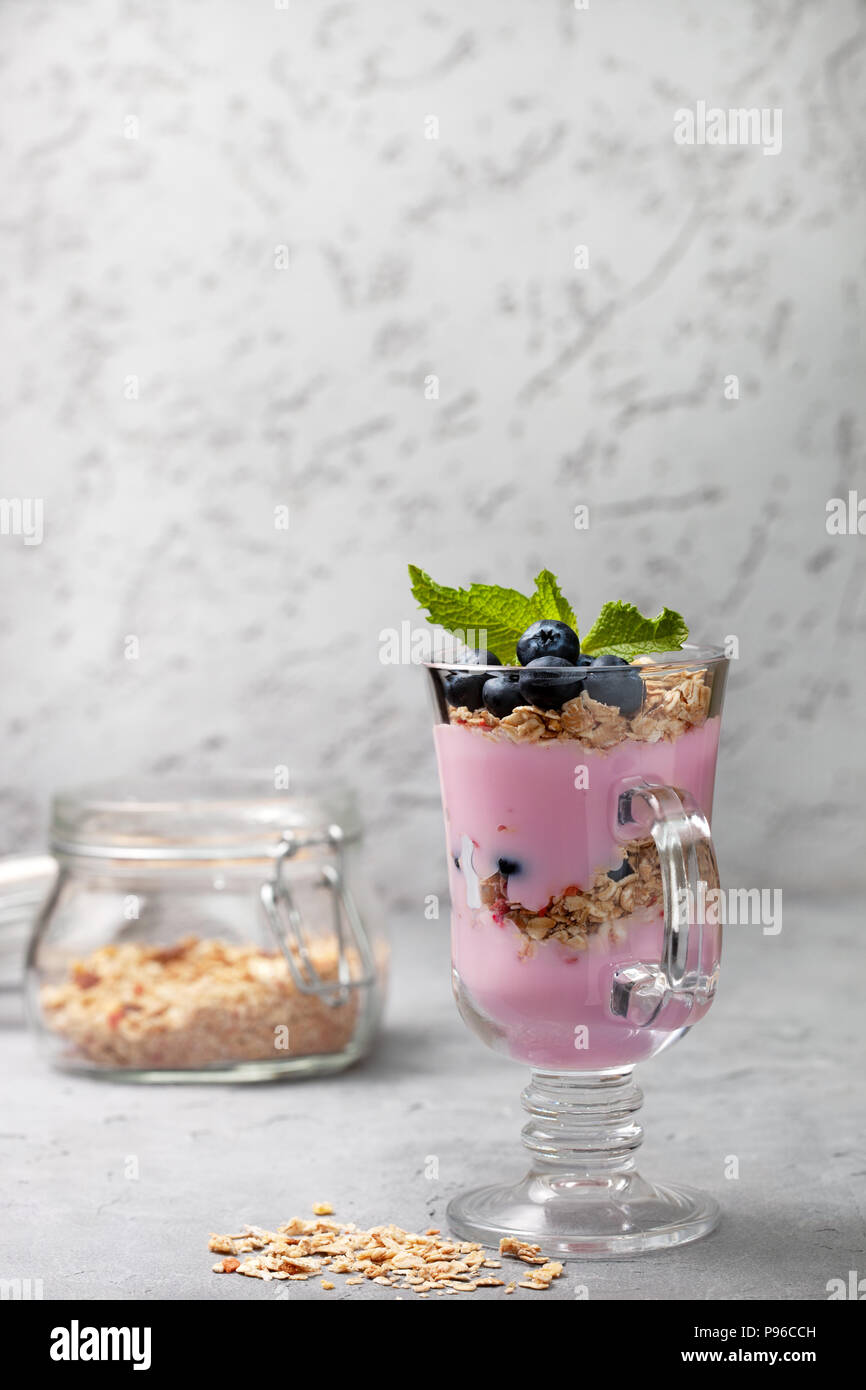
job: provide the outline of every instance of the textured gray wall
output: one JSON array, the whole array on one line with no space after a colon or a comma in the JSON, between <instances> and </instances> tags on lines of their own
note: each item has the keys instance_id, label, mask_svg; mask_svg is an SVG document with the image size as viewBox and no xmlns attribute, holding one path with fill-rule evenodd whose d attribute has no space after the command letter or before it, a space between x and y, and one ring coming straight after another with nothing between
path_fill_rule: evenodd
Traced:
<instances>
[{"instance_id":1,"label":"textured gray wall","mask_svg":"<svg viewBox=\"0 0 866 1390\"><path fill-rule=\"evenodd\" d=\"M6 366L0 399L1 495L44 499L44 543L1 535L3 850L42 842L46 801L55 785L116 773L200 772L298 761L346 774L364 787L376 874L391 902L416 903L444 879L433 763L420 673L379 663L379 630L414 616L404 577L409 558L452 584L478 578L522 585L544 564L556 569L586 624L608 597L682 608L698 638L737 636L716 818L723 868L733 882L823 892L861 877L864 652L863 537L827 535L825 502L863 483L862 190L866 33L860 4L806 3L565 3L302 3L71 4L6 2L0 11L4 204L0 232ZM673 111L699 103L782 109L783 148L678 146ZM575 505L590 506L590 530L574 530ZM274 529L277 506L290 507L289 531ZM589 247L589 268L574 269L575 245ZM739 400L724 398L727 375L740 378ZM139 660L125 659L126 636L140 639ZM439 377L439 399L426 399L427 376Z\"/></svg>"}]
</instances>

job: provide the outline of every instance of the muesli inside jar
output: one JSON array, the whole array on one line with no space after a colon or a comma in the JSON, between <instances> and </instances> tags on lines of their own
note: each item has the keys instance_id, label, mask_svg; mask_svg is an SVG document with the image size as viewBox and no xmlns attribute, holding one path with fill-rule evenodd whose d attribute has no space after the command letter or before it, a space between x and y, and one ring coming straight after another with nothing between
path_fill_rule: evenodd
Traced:
<instances>
[{"instance_id":1,"label":"muesli inside jar","mask_svg":"<svg viewBox=\"0 0 866 1390\"><path fill-rule=\"evenodd\" d=\"M366 1052L379 1020L387 970L387 950L381 928L367 913L359 868L360 826L353 801L344 791L300 798L233 786L201 792L169 788L127 799L111 788L56 798L51 845L60 867L55 888L37 923L28 963L31 1012L54 1062L62 1068L151 1080L260 1079L344 1068Z\"/></svg>"}]
</instances>

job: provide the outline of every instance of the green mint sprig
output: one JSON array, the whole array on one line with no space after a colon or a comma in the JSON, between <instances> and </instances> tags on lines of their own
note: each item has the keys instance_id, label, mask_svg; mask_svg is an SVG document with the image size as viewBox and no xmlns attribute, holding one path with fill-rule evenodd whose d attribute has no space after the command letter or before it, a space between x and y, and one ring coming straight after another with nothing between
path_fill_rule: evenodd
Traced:
<instances>
[{"instance_id":1,"label":"green mint sprig","mask_svg":"<svg viewBox=\"0 0 866 1390\"><path fill-rule=\"evenodd\" d=\"M499 586L474 583L467 589L455 589L440 585L416 565L408 565L412 592L421 607L427 610L428 621L451 632L486 632L487 645L505 665L517 665L516 642L530 624L541 619L555 619L565 623L578 633L577 619L556 578L548 569L536 575L534 592L527 596L514 589ZM581 650L590 656L610 653L632 662L637 656L681 648L688 636L688 628L681 615L665 607L656 618L646 618L633 604L617 601L606 603L581 644Z\"/></svg>"}]
</instances>

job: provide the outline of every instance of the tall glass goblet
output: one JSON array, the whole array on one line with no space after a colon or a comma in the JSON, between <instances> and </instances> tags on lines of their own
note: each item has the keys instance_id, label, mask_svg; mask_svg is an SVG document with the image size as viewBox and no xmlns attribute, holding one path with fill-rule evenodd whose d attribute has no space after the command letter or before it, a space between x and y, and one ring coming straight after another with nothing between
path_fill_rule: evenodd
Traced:
<instances>
[{"instance_id":1,"label":"tall glass goblet","mask_svg":"<svg viewBox=\"0 0 866 1390\"><path fill-rule=\"evenodd\" d=\"M517 669L428 663L449 865L454 993L463 1020L485 1043L533 1069L521 1099L529 1117L522 1136L531 1158L528 1174L518 1183L495 1183L458 1195L447 1209L451 1229L461 1237L493 1244L506 1234L538 1244L548 1254L618 1256L683 1244L711 1231L720 1217L717 1203L702 1191L646 1181L636 1170L635 1154L643 1135L636 1118L642 1099L633 1068L682 1037L710 1008L720 971L721 927L701 907L720 885L709 827L727 662L721 649L691 647L611 670L609 679L586 684L587 667L558 668L564 698L551 694L544 707L518 702L511 713L491 714L482 701L486 677L517 681Z\"/></svg>"}]
</instances>

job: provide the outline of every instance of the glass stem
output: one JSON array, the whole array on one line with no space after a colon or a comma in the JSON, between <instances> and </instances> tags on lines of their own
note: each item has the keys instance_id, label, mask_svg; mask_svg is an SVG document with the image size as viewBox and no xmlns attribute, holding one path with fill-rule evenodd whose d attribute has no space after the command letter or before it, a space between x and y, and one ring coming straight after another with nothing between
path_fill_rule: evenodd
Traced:
<instances>
[{"instance_id":1,"label":"glass stem","mask_svg":"<svg viewBox=\"0 0 866 1390\"><path fill-rule=\"evenodd\" d=\"M522 1093L521 1101L530 1118L522 1132L523 1143L531 1153L533 1172L550 1177L568 1175L579 1180L608 1182L616 1174L634 1172L634 1155L643 1138L643 1130L635 1118L644 1098L632 1075L632 1068L578 1074L534 1070L531 1082Z\"/></svg>"}]
</instances>

